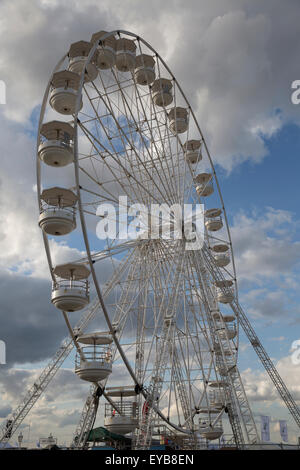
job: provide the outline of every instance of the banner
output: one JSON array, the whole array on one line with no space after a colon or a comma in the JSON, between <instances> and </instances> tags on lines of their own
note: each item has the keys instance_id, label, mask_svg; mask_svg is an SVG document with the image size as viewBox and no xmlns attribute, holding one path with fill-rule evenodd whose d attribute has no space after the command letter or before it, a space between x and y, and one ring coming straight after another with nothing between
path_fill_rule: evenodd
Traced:
<instances>
[{"instance_id":1,"label":"banner","mask_svg":"<svg viewBox=\"0 0 300 470\"><path fill-rule=\"evenodd\" d=\"M288 435L287 422L284 420L279 420L280 428L280 434L282 441L287 442L288 442Z\"/></svg>"},{"instance_id":2,"label":"banner","mask_svg":"<svg viewBox=\"0 0 300 470\"><path fill-rule=\"evenodd\" d=\"M268 416L261 416L261 437L262 441L266 441L264 442L270 441L270 417Z\"/></svg>"}]
</instances>

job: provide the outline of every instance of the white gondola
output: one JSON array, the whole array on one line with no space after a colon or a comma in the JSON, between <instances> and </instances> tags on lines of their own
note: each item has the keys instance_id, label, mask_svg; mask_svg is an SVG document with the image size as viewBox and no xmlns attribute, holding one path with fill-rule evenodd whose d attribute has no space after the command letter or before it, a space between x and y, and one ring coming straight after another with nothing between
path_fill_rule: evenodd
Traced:
<instances>
[{"instance_id":1,"label":"white gondola","mask_svg":"<svg viewBox=\"0 0 300 470\"><path fill-rule=\"evenodd\" d=\"M216 415L220 413L220 407L210 407L208 408L204 408L199 411L200 415L199 422L199 434L203 437L208 440L214 440L219 438L223 433L223 428L221 418L215 423Z\"/></svg>"},{"instance_id":2,"label":"white gondola","mask_svg":"<svg viewBox=\"0 0 300 470\"><path fill-rule=\"evenodd\" d=\"M207 407L209 408L199 408L201 409L197 410L197 414L204 414L211 415L215 415L220 413L220 411L219 409L213 408Z\"/></svg>"},{"instance_id":3,"label":"white gondola","mask_svg":"<svg viewBox=\"0 0 300 470\"><path fill-rule=\"evenodd\" d=\"M116 41L116 66L119 71L123 72L127 72L135 68L136 54L136 45L134 41L129 39L121 38Z\"/></svg>"},{"instance_id":4,"label":"white gondola","mask_svg":"<svg viewBox=\"0 0 300 470\"><path fill-rule=\"evenodd\" d=\"M110 387L106 388L106 395L112 398L117 409L116 411L110 404L106 404L105 409L105 414L104 425L107 430L113 433L124 435L132 432L138 427L138 408L136 400L136 393L133 387ZM115 398L118 398L116 402Z\"/></svg>"},{"instance_id":5,"label":"white gondola","mask_svg":"<svg viewBox=\"0 0 300 470\"><path fill-rule=\"evenodd\" d=\"M89 302L89 283L87 279L90 273L89 269L85 265L74 263L66 263L68 264L59 265L54 268L53 273L56 277L56 278L52 286L52 296L51 300L55 307L61 310L69 312L80 310L86 306Z\"/></svg>"},{"instance_id":6,"label":"white gondola","mask_svg":"<svg viewBox=\"0 0 300 470\"><path fill-rule=\"evenodd\" d=\"M99 44L97 50L97 66L103 70L111 68L115 65L116 61L116 38L112 35L108 36L105 40L101 40L101 38L108 33L105 31L100 31L93 34L91 38L91 43L98 41Z\"/></svg>"},{"instance_id":7,"label":"white gondola","mask_svg":"<svg viewBox=\"0 0 300 470\"><path fill-rule=\"evenodd\" d=\"M220 311L218 310L211 310L211 315L216 321L220 321L220 320L222 317L222 315Z\"/></svg>"},{"instance_id":8,"label":"white gondola","mask_svg":"<svg viewBox=\"0 0 300 470\"><path fill-rule=\"evenodd\" d=\"M220 290L219 290L217 294L217 298L220 303L225 303L223 304L231 303L234 299L234 295L232 291L227 292L225 293Z\"/></svg>"},{"instance_id":9,"label":"white gondola","mask_svg":"<svg viewBox=\"0 0 300 470\"><path fill-rule=\"evenodd\" d=\"M235 319L236 319L234 315L222 315L220 311L218 310L212 310L211 314L215 321L219 322L223 322L228 323L235 321Z\"/></svg>"},{"instance_id":10,"label":"white gondola","mask_svg":"<svg viewBox=\"0 0 300 470\"><path fill-rule=\"evenodd\" d=\"M150 85L155 79L155 61L151 55L142 54L136 57L134 76L136 81L140 85Z\"/></svg>"},{"instance_id":11,"label":"white gondola","mask_svg":"<svg viewBox=\"0 0 300 470\"><path fill-rule=\"evenodd\" d=\"M76 228L76 220L75 207L77 200L77 196L70 190L64 188L55 187L43 190L41 197L42 208L39 218L39 226L44 232L50 235L60 236L68 234Z\"/></svg>"},{"instance_id":12,"label":"white gondola","mask_svg":"<svg viewBox=\"0 0 300 470\"><path fill-rule=\"evenodd\" d=\"M169 111L168 115L169 123L169 127L172 133L176 135L177 134L183 133L187 131L188 125L188 113L186 108L180 107L174 107Z\"/></svg>"},{"instance_id":13,"label":"white gondola","mask_svg":"<svg viewBox=\"0 0 300 470\"><path fill-rule=\"evenodd\" d=\"M216 231L220 230L223 226L222 217L221 219L220 215L222 211L218 208L213 208L215 209L209 209L205 211L205 218L206 218L205 222L205 226L207 230L215 232Z\"/></svg>"},{"instance_id":14,"label":"white gondola","mask_svg":"<svg viewBox=\"0 0 300 470\"><path fill-rule=\"evenodd\" d=\"M232 286L233 285L233 281L229 279L225 279L223 280L215 281L215 283L216 287L221 288L227 288Z\"/></svg>"},{"instance_id":15,"label":"white gondola","mask_svg":"<svg viewBox=\"0 0 300 470\"><path fill-rule=\"evenodd\" d=\"M220 230L223 226L223 222L221 217L217 217L217 218L205 220L205 227L206 227L208 231L210 231L214 232Z\"/></svg>"},{"instance_id":16,"label":"white gondola","mask_svg":"<svg viewBox=\"0 0 300 470\"><path fill-rule=\"evenodd\" d=\"M75 113L78 92L80 80L80 76L76 73L72 72L68 70L62 70L64 71L54 72L51 83L51 89L49 102L52 108L59 113L66 115L70 115ZM82 107L82 101L81 99L80 110Z\"/></svg>"},{"instance_id":17,"label":"white gondola","mask_svg":"<svg viewBox=\"0 0 300 470\"><path fill-rule=\"evenodd\" d=\"M39 145L38 150L38 156L44 163L50 166L63 167L73 162L74 158L73 137L74 139L74 128L69 123L57 121L52 121L42 125L40 133L43 139Z\"/></svg>"},{"instance_id":18,"label":"white gondola","mask_svg":"<svg viewBox=\"0 0 300 470\"><path fill-rule=\"evenodd\" d=\"M208 173L202 173L195 176L194 180L197 185L196 186L196 190L197 194L201 197L206 197L212 194L214 190L213 188L212 179L212 175Z\"/></svg>"},{"instance_id":19,"label":"white gondola","mask_svg":"<svg viewBox=\"0 0 300 470\"><path fill-rule=\"evenodd\" d=\"M230 262L230 258L229 254L223 253L219 253L221 254L216 254L213 256L216 264L219 267L226 267Z\"/></svg>"},{"instance_id":20,"label":"white gondola","mask_svg":"<svg viewBox=\"0 0 300 470\"><path fill-rule=\"evenodd\" d=\"M201 145L201 141L199 140L188 140L184 145L185 153L186 151L185 157L186 161L193 165L197 163L202 160Z\"/></svg>"},{"instance_id":21,"label":"white gondola","mask_svg":"<svg viewBox=\"0 0 300 470\"><path fill-rule=\"evenodd\" d=\"M205 217L208 218L214 218L219 217L222 212L223 211L219 208L211 208L213 209L209 209L205 210Z\"/></svg>"},{"instance_id":22,"label":"white gondola","mask_svg":"<svg viewBox=\"0 0 300 470\"><path fill-rule=\"evenodd\" d=\"M171 80L163 78L162 78L155 80L151 88L152 94L152 98L155 105L160 107L167 106L172 103L173 100L172 89L173 86Z\"/></svg>"},{"instance_id":23,"label":"white gondola","mask_svg":"<svg viewBox=\"0 0 300 470\"><path fill-rule=\"evenodd\" d=\"M86 84L87 83L95 80L97 76L98 72L95 63L95 59L90 62L86 66L85 63L88 55L92 47L91 43L84 41L78 41L80 42L73 43L70 47L68 55L69 57L69 65L68 70L69 70L80 75L85 68L85 76L84 80Z\"/></svg>"},{"instance_id":24,"label":"white gondola","mask_svg":"<svg viewBox=\"0 0 300 470\"><path fill-rule=\"evenodd\" d=\"M216 281L215 284L217 288L217 300L220 302L225 304L230 303L234 300L234 295L233 290L229 288L232 287L234 281L230 280L223 280L221 281Z\"/></svg>"},{"instance_id":25,"label":"white gondola","mask_svg":"<svg viewBox=\"0 0 300 470\"><path fill-rule=\"evenodd\" d=\"M106 379L112 371L112 355L110 346L113 340L109 334L94 332L82 335L77 338L78 343L86 345L80 347L80 353L78 350L75 359L75 373L80 379L94 383Z\"/></svg>"}]
</instances>

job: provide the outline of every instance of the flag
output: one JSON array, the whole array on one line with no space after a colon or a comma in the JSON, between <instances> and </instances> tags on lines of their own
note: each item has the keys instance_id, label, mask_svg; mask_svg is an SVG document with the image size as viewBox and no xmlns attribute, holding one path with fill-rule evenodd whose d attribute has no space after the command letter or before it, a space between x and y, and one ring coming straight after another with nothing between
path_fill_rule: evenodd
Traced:
<instances>
[{"instance_id":1,"label":"flag","mask_svg":"<svg viewBox=\"0 0 300 470\"><path fill-rule=\"evenodd\" d=\"M268 416L261 416L261 437L262 441L270 441L270 417Z\"/></svg>"},{"instance_id":2,"label":"flag","mask_svg":"<svg viewBox=\"0 0 300 470\"><path fill-rule=\"evenodd\" d=\"M287 422L284 420L279 420L280 428L280 434L282 441L287 442L288 442L288 435Z\"/></svg>"}]
</instances>

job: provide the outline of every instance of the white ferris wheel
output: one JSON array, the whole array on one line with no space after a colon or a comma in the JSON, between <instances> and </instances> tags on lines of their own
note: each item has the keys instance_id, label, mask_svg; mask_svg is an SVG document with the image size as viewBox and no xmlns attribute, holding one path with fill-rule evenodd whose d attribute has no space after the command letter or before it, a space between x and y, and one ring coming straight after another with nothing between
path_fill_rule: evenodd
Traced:
<instances>
[{"instance_id":1,"label":"white ferris wheel","mask_svg":"<svg viewBox=\"0 0 300 470\"><path fill-rule=\"evenodd\" d=\"M223 438L239 447L259 442L258 433L238 369L239 325L243 328L282 398L299 426L300 416L297 406L261 344L238 302L235 270L230 233L224 204L212 159L192 109L175 77L161 57L146 41L134 34L124 31L94 33L90 42L80 41L73 44L54 70L45 92L40 117L37 147L37 180L41 227L52 280L51 301L62 313L70 335L13 415L1 438L8 439L32 407L72 349L76 348L75 374L92 385L73 439L73 447L85 447L96 418L99 402L104 404L104 427L108 432L131 437L133 449L148 449L155 440L164 436L180 448L201 449L210 441ZM192 211L188 220L180 210L172 211L169 234L165 234L167 208L198 204L203 208L203 231L194 221ZM53 259L52 240L60 241L66 238L84 253L77 259ZM97 237L99 222L105 227L116 222L116 232L102 241ZM140 224L135 236L125 237L128 226L138 213ZM97 318L99 326L98 331L89 331L89 324ZM188 244L200 240L202 244L192 250ZM159 209L148 223L152 206ZM82 317L74 326L74 319L81 310Z\"/></svg>"}]
</instances>

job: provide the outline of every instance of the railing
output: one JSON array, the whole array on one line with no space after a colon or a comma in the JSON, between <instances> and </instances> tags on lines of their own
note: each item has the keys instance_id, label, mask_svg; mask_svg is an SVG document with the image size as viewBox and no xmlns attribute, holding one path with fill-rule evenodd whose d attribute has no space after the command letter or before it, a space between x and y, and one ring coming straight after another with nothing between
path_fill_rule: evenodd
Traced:
<instances>
[{"instance_id":1,"label":"railing","mask_svg":"<svg viewBox=\"0 0 300 470\"><path fill-rule=\"evenodd\" d=\"M216 354L222 354L222 349L225 355L231 355L234 357L236 356L236 352L235 350L230 348L229 345L222 344L222 348L219 342L215 342L213 345L214 351Z\"/></svg>"},{"instance_id":2,"label":"railing","mask_svg":"<svg viewBox=\"0 0 300 470\"><path fill-rule=\"evenodd\" d=\"M235 358L229 359L226 360L226 365L222 366L217 366L217 370L220 375L225 375L233 369L237 364Z\"/></svg>"},{"instance_id":3,"label":"railing","mask_svg":"<svg viewBox=\"0 0 300 470\"><path fill-rule=\"evenodd\" d=\"M120 415L132 418L137 418L138 416L138 406L136 402L128 401L122 401L124 400L120 401L114 402L116 406L120 411ZM113 407L113 406L109 404L105 404L105 417L109 417L118 416L119 414Z\"/></svg>"},{"instance_id":4,"label":"railing","mask_svg":"<svg viewBox=\"0 0 300 470\"><path fill-rule=\"evenodd\" d=\"M91 346L80 347L82 354L81 356L77 350L75 360L75 369L79 369L83 366L83 362L96 362L103 365L111 364L112 360L112 353L110 348L106 346L95 345L95 346L91 345Z\"/></svg>"}]
</instances>

